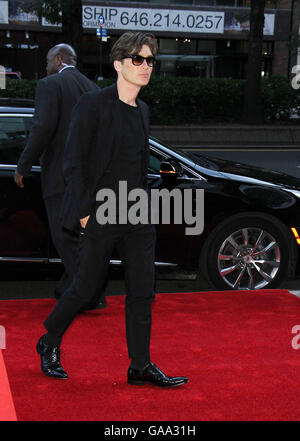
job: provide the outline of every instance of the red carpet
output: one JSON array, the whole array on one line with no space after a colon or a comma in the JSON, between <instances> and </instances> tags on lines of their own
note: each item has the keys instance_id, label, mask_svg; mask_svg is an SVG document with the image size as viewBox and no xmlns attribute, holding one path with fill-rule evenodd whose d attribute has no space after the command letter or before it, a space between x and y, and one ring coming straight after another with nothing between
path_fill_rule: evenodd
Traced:
<instances>
[{"instance_id":1,"label":"red carpet","mask_svg":"<svg viewBox=\"0 0 300 441\"><path fill-rule=\"evenodd\" d=\"M10 388L6 370L1 349L0 351L0 421L15 421L17 420L14 406Z\"/></svg>"},{"instance_id":2,"label":"red carpet","mask_svg":"<svg viewBox=\"0 0 300 441\"><path fill-rule=\"evenodd\" d=\"M300 323L300 299L285 291L277 291L163 294L157 295L153 307L153 319L151 352L153 361L169 375L186 375L191 380L188 384L179 388L165 390L149 385L138 387L126 385L128 362L125 338L124 309L124 296L108 297L108 309L82 314L77 318L66 335L62 347L62 362L70 378L64 381L54 380L43 375L40 370L39 358L35 351L36 341L44 331L42 323L54 304L54 300L0 301L0 324L6 328L6 348L3 353L18 421L195 421L300 420L300 352L292 348L292 328Z\"/></svg>"}]
</instances>

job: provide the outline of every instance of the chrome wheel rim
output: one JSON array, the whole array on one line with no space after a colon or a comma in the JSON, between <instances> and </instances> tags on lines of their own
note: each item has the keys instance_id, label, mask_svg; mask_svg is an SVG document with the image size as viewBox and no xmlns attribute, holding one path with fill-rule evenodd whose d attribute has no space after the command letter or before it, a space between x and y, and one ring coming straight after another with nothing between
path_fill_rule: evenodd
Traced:
<instances>
[{"instance_id":1,"label":"chrome wheel rim","mask_svg":"<svg viewBox=\"0 0 300 441\"><path fill-rule=\"evenodd\" d=\"M274 237L267 232L259 228L253 227L248 227L236 231L224 240L218 252L218 268L220 276L225 283L232 289L239 289L252 290L265 288L273 281L280 267L280 248Z\"/></svg>"}]
</instances>

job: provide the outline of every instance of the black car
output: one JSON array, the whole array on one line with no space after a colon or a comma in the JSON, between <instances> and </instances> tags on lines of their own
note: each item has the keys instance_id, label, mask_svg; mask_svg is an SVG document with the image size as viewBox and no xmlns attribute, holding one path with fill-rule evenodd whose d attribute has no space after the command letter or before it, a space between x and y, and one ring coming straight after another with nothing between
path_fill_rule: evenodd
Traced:
<instances>
[{"instance_id":1,"label":"black car","mask_svg":"<svg viewBox=\"0 0 300 441\"><path fill-rule=\"evenodd\" d=\"M169 223L160 222L156 227L157 233L156 264L178 266L197 271L208 280L213 289L263 289L279 287L283 281L294 276L298 270L300 233L300 182L297 178L277 172L218 159L213 159L172 148L151 137L149 143L151 152L148 179L150 189L179 189L182 193L184 189L204 190L204 228L201 234L186 235L186 224L176 224L172 215ZM24 180L25 188L21 189L14 184L13 175L20 154L26 143L34 112L33 103L26 100L10 100L0 99L0 262L60 262L50 237L40 186L40 168L38 164L32 167L32 174ZM113 256L111 264L120 264L117 256Z\"/></svg>"},{"instance_id":2,"label":"black car","mask_svg":"<svg viewBox=\"0 0 300 441\"><path fill-rule=\"evenodd\" d=\"M11 80L9 79L16 80L21 80L20 74L17 72L7 71L3 72L5 71L0 71L0 78L5 75L6 80Z\"/></svg>"}]
</instances>

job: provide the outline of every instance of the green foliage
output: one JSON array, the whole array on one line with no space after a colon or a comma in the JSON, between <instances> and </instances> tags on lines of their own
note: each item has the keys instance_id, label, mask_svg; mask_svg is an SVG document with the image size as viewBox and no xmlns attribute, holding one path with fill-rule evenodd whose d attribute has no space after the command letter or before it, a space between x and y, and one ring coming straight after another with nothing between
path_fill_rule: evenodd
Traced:
<instances>
[{"instance_id":1,"label":"green foliage","mask_svg":"<svg viewBox=\"0 0 300 441\"><path fill-rule=\"evenodd\" d=\"M156 125L193 125L209 123L237 123L242 122L243 96L245 82L241 80L225 79L206 79L179 77L153 77L149 86L141 90L140 97L150 106L151 124ZM266 121L287 120L291 114L296 112L300 117L300 107L299 92L291 87L289 80L283 77L273 77L262 81L262 94L263 108ZM34 98L37 81L17 80L8 80L6 90L0 90L0 97ZM106 87L115 82L114 78L96 82L100 88Z\"/></svg>"},{"instance_id":2,"label":"green foliage","mask_svg":"<svg viewBox=\"0 0 300 441\"><path fill-rule=\"evenodd\" d=\"M147 102L151 110L151 120L152 124L164 124L168 125L189 124L199 124L211 121L221 121L234 122L239 116L241 111L242 95L242 91L241 82L228 79L216 79L212 80L195 78L177 77L153 77L149 87L143 89L140 96Z\"/></svg>"},{"instance_id":3,"label":"green foliage","mask_svg":"<svg viewBox=\"0 0 300 441\"><path fill-rule=\"evenodd\" d=\"M285 77L275 76L262 82L262 88L263 106L264 104L263 112L267 119L273 120L277 119L284 120L288 120L292 113L297 113L300 117L300 107L299 92L293 89L289 81Z\"/></svg>"},{"instance_id":4,"label":"green foliage","mask_svg":"<svg viewBox=\"0 0 300 441\"><path fill-rule=\"evenodd\" d=\"M226 78L206 79L179 77L153 77L150 86L141 91L140 97L150 106L151 114L151 123L158 125L177 125L215 123L242 123L245 81ZM279 120L286 120L296 111L300 115L300 109L299 92L293 89L288 79L284 77L273 77L262 81L262 91L263 113L266 121Z\"/></svg>"},{"instance_id":5,"label":"green foliage","mask_svg":"<svg viewBox=\"0 0 300 441\"><path fill-rule=\"evenodd\" d=\"M6 82L6 89L0 89L0 97L21 98L23 98L34 99L36 86L37 85L37 81L33 80L16 80L8 79Z\"/></svg>"},{"instance_id":6,"label":"green foliage","mask_svg":"<svg viewBox=\"0 0 300 441\"><path fill-rule=\"evenodd\" d=\"M24 5L24 9L28 11L33 11L40 17L45 17L49 21L54 24L61 22L61 15L70 10L69 0L35 0L30 2L26 5Z\"/></svg>"}]
</instances>

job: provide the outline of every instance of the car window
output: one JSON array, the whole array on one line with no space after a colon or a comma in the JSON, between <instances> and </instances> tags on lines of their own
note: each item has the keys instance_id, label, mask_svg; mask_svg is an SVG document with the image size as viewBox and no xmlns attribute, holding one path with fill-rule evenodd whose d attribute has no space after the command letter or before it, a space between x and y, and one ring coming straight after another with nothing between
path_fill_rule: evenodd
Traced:
<instances>
[{"instance_id":1,"label":"car window","mask_svg":"<svg viewBox=\"0 0 300 441\"><path fill-rule=\"evenodd\" d=\"M6 79L9 80L11 79L18 80L20 79L18 75L16 74L6 74Z\"/></svg>"},{"instance_id":2,"label":"car window","mask_svg":"<svg viewBox=\"0 0 300 441\"><path fill-rule=\"evenodd\" d=\"M157 152L150 149L150 155L149 162L148 173L156 174L160 174L160 166L162 159L163 161L163 156L158 153Z\"/></svg>"},{"instance_id":3,"label":"car window","mask_svg":"<svg viewBox=\"0 0 300 441\"><path fill-rule=\"evenodd\" d=\"M8 164L17 165L20 155L26 144L30 128L32 122L32 118L23 116L0 116L0 163L4 164Z\"/></svg>"}]
</instances>

